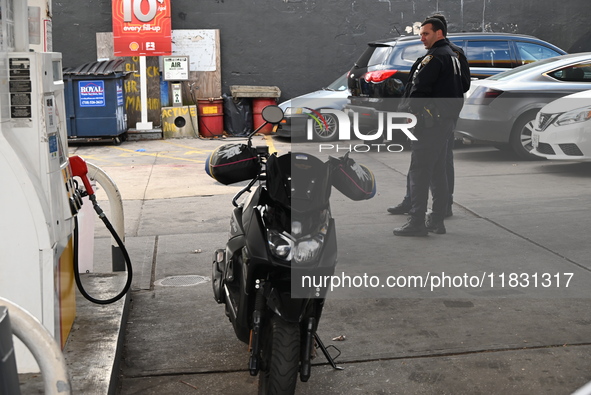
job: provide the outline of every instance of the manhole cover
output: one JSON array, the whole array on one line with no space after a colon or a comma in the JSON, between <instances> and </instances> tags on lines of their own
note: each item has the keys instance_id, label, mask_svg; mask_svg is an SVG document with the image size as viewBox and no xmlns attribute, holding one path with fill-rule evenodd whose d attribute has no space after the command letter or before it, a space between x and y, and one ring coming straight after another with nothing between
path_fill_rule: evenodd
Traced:
<instances>
[{"instance_id":1,"label":"manhole cover","mask_svg":"<svg viewBox=\"0 0 591 395\"><path fill-rule=\"evenodd\" d=\"M155 286L169 286L173 287L192 286L205 283L211 280L207 277L196 275L185 275L183 276L172 276L161 279L155 282Z\"/></svg>"}]
</instances>

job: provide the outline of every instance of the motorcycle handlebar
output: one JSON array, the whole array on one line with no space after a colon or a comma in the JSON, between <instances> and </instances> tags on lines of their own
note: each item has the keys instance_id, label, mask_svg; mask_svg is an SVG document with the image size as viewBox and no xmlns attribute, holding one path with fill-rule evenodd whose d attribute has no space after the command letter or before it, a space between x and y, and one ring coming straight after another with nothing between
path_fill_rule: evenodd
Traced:
<instances>
[{"instance_id":1,"label":"motorcycle handlebar","mask_svg":"<svg viewBox=\"0 0 591 395\"><path fill-rule=\"evenodd\" d=\"M251 180L247 186L241 190L234 196L232 200L232 205L233 203L234 207L238 207L239 205L237 201L245 192L249 192L252 187L258 180L262 179L260 174L258 176Z\"/></svg>"}]
</instances>

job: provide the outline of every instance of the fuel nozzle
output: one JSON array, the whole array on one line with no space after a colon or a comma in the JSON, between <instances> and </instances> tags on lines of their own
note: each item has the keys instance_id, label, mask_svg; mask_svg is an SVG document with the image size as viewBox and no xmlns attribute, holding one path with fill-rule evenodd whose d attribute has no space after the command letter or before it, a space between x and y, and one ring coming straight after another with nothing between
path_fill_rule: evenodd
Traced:
<instances>
[{"instance_id":1,"label":"fuel nozzle","mask_svg":"<svg viewBox=\"0 0 591 395\"><path fill-rule=\"evenodd\" d=\"M89 196L94 195L94 191L88 177L88 168L85 160L79 156L71 156L69 159L70 166L72 171L72 175L75 176L80 177Z\"/></svg>"}]
</instances>

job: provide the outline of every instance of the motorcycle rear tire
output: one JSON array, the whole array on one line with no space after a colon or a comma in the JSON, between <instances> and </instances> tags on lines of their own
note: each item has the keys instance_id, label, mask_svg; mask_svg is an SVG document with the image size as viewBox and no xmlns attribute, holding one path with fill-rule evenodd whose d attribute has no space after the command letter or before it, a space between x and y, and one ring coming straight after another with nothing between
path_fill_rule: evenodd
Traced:
<instances>
[{"instance_id":1,"label":"motorcycle rear tire","mask_svg":"<svg viewBox=\"0 0 591 395\"><path fill-rule=\"evenodd\" d=\"M290 323L285 321L280 317L274 314L266 326L263 335L261 348L262 360L262 368L259 374L259 378L258 395L293 395L295 392L299 368L300 350L300 328L298 323Z\"/></svg>"}]
</instances>

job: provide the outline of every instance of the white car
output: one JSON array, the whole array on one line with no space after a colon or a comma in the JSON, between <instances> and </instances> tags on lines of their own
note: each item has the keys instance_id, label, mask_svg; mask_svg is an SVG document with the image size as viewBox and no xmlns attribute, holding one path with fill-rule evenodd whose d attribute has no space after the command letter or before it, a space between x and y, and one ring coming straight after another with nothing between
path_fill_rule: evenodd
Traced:
<instances>
[{"instance_id":1,"label":"white car","mask_svg":"<svg viewBox=\"0 0 591 395\"><path fill-rule=\"evenodd\" d=\"M591 90L586 90L560 98L544 106L537 115L532 134L532 141L533 149L531 153L544 158L558 160L591 161Z\"/></svg>"},{"instance_id":2,"label":"white car","mask_svg":"<svg viewBox=\"0 0 591 395\"><path fill-rule=\"evenodd\" d=\"M346 103L349 95L349 91L347 87L347 73L345 73L327 87L286 101L278 105L285 112L285 117L276 130L276 135L289 138L302 138L306 136L306 126L308 117L316 120L313 124L314 136L316 140L325 141L335 140L338 136L337 118L327 113L321 117L315 112L321 109L332 109L341 110Z\"/></svg>"}]
</instances>

